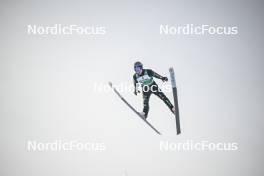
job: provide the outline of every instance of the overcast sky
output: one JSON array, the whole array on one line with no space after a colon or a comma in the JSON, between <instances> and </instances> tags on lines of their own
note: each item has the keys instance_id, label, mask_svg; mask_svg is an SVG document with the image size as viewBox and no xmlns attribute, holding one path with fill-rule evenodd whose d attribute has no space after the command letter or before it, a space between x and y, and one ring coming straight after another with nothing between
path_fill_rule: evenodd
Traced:
<instances>
[{"instance_id":1,"label":"overcast sky","mask_svg":"<svg viewBox=\"0 0 264 176\"><path fill-rule=\"evenodd\" d=\"M135 175L140 176L211 175L220 176L224 175L243 176L251 175L260 176L264 174L262 165L263 157L263 139L262 135L264 101L263 54L263 9L264 5L262 1L176 1L90 1L66 1L55 0L51 1L0 1L0 108L0 176L22 176L33 175L37 176L78 175L104 176ZM94 85L107 85L108 81L118 84L132 85L133 63L138 60L142 62L145 68L149 68L164 76L169 76L169 67L174 67L177 81L182 134L176 137L174 117L163 102L152 94L150 101L150 110L148 120L164 135L158 136L137 117L111 90L101 92L94 90ZM102 143L106 150L100 151L51 151L33 152L27 150L27 141L52 142L57 140L68 141L74 140L93 143ZM239 33L235 35L160 35L160 25L180 26L185 24L236 27ZM103 27L105 35L31 35L27 33L27 25L52 26L56 24L86 26L94 28ZM214 143L238 143L238 151L160 151L160 143L168 141L173 144L190 140L195 142L208 141ZM142 111L142 95L135 96L132 92L126 91L121 93L138 111ZM164 83L157 79L159 86L170 86L170 82ZM165 95L172 101L172 92L166 90Z\"/></svg>"}]
</instances>

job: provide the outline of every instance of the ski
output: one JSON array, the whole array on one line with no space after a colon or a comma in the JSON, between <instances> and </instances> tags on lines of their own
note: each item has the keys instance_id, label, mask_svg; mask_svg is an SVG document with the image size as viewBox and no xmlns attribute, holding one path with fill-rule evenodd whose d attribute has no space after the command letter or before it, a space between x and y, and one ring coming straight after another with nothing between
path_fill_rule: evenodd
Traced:
<instances>
[{"instance_id":1,"label":"ski","mask_svg":"<svg viewBox=\"0 0 264 176\"><path fill-rule=\"evenodd\" d=\"M175 112L176 128L177 134L178 136L181 132L180 124L179 111L178 100L177 91L176 82L174 70L172 67L170 68L169 69L170 74L172 89L174 101Z\"/></svg>"},{"instance_id":2,"label":"ski","mask_svg":"<svg viewBox=\"0 0 264 176\"><path fill-rule=\"evenodd\" d=\"M113 90L126 105L141 118L144 122L158 134L161 135L161 133L152 125L143 117L142 117L138 111L126 101L122 95L115 89L115 86L114 88L111 82L109 82L109 85Z\"/></svg>"}]
</instances>

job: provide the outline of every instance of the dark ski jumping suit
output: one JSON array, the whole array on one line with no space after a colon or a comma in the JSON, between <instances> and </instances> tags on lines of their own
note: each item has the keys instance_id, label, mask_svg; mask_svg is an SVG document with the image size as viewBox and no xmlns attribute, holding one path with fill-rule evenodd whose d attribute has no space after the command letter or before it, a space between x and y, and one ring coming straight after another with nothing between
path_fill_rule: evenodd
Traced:
<instances>
[{"instance_id":1,"label":"dark ski jumping suit","mask_svg":"<svg viewBox=\"0 0 264 176\"><path fill-rule=\"evenodd\" d=\"M160 79L164 81L168 79L158 74L152 70L148 69L143 69L141 74L135 73L133 76L134 83L135 89L135 94L137 91L137 85L138 83L141 84L142 88L143 98L143 106L144 104L143 112L145 113L145 117L147 117L149 110L149 100L152 93L159 97L160 99L164 101L164 102L169 108L173 113L172 107L173 109L173 105L161 90L156 83L153 78L154 77Z\"/></svg>"}]
</instances>

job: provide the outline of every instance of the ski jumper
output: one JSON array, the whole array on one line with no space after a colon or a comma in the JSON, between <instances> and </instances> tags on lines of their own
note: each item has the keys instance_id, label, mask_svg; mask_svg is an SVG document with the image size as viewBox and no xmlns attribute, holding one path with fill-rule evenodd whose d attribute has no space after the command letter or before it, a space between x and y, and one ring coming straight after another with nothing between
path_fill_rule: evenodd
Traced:
<instances>
[{"instance_id":1,"label":"ski jumper","mask_svg":"<svg viewBox=\"0 0 264 176\"><path fill-rule=\"evenodd\" d=\"M159 97L169 108L173 113L172 107L173 109L173 105L161 90L156 83L153 78L154 77L160 79L164 78L163 77L152 70L148 69L142 69L142 73L140 75L137 73L134 74L133 77L135 89L137 89L137 85L138 83L141 84L143 97L143 103L144 107L143 108L143 112L144 112L146 117L147 117L149 110L149 100L152 93Z\"/></svg>"}]
</instances>

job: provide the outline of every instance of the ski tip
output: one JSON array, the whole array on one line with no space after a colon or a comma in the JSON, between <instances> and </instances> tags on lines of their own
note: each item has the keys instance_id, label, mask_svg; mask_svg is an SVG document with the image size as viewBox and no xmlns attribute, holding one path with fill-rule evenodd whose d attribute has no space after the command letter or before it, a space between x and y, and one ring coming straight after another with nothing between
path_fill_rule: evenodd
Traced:
<instances>
[{"instance_id":1,"label":"ski tip","mask_svg":"<svg viewBox=\"0 0 264 176\"><path fill-rule=\"evenodd\" d=\"M112 82L108 82L109 86L112 87Z\"/></svg>"},{"instance_id":2,"label":"ski tip","mask_svg":"<svg viewBox=\"0 0 264 176\"><path fill-rule=\"evenodd\" d=\"M173 67L170 67L169 70L171 72L174 70Z\"/></svg>"}]
</instances>

